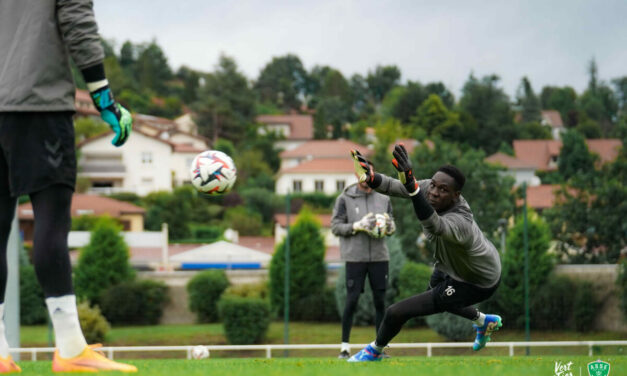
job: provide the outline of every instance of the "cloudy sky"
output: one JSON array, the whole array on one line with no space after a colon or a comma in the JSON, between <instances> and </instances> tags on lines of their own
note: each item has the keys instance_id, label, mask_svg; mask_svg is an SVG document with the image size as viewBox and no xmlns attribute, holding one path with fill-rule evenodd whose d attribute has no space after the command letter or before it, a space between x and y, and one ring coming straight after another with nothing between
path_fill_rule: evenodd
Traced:
<instances>
[{"instance_id":1,"label":"cloudy sky","mask_svg":"<svg viewBox=\"0 0 627 376\"><path fill-rule=\"evenodd\" d=\"M528 75L536 92L544 85L571 85L580 93L587 84L586 65L593 56L597 60L601 79L608 80L627 74L627 0L529 0L525 1L431 0L398 1L344 0L283 1L275 0L131 0L95 0L95 10L102 37L115 40L118 49L126 39L138 44L155 39L165 52L172 67L176 70L182 65L205 71L212 71L221 52L236 59L241 70L252 80L273 57L292 53L298 55L307 69L317 65L328 65L340 70L347 77L356 73L364 75L378 65L395 64L401 69L403 82L410 80L423 82L442 81L458 95L470 72L478 76L496 73L502 78L502 84L508 94L514 95L522 76Z\"/></svg>"}]
</instances>

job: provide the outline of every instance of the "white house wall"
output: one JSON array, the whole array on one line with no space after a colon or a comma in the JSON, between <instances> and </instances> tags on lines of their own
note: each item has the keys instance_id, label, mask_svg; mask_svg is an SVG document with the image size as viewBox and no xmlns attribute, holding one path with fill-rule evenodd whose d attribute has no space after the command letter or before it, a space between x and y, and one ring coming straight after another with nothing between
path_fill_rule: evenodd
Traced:
<instances>
[{"instance_id":1,"label":"white house wall","mask_svg":"<svg viewBox=\"0 0 627 376\"><path fill-rule=\"evenodd\" d=\"M171 168L173 172L173 177L175 185L178 186L189 183L190 181L190 167L193 160L197 153L194 152L190 153L182 153L176 152L172 154L171 161Z\"/></svg>"},{"instance_id":2,"label":"white house wall","mask_svg":"<svg viewBox=\"0 0 627 376\"><path fill-rule=\"evenodd\" d=\"M336 180L345 180L345 187L358 181L353 173L305 173L291 174L287 173L280 176L276 182L275 189L276 194L283 195L288 192L293 192L293 181L298 180L302 180L302 193L311 193L315 192L315 180L321 180L324 182L324 193L329 195L337 193L336 188Z\"/></svg>"},{"instance_id":3,"label":"white house wall","mask_svg":"<svg viewBox=\"0 0 627 376\"><path fill-rule=\"evenodd\" d=\"M110 137L103 137L84 145L81 149L82 156L91 155L121 155L121 162L126 168L122 179L121 190L132 192L143 195L153 191L162 190L170 191L172 187L171 169L172 149L170 145L135 132L122 147L116 148L110 142ZM151 163L142 163L142 156L143 152L151 154L152 159ZM79 163L79 176L80 174L80 161Z\"/></svg>"}]
</instances>

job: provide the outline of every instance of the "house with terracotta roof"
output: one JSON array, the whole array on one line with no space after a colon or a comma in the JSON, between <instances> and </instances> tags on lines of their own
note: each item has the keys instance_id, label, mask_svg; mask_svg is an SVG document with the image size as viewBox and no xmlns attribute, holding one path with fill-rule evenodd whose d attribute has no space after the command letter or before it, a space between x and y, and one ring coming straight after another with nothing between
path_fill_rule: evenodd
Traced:
<instances>
[{"instance_id":1,"label":"house with terracotta roof","mask_svg":"<svg viewBox=\"0 0 627 376\"><path fill-rule=\"evenodd\" d=\"M91 118L96 120L100 120L100 112L96 108L91 97L90 93L86 90L76 89L75 94L75 103L74 101L76 112L74 117L86 117Z\"/></svg>"},{"instance_id":2,"label":"house with terracotta roof","mask_svg":"<svg viewBox=\"0 0 627 376\"><path fill-rule=\"evenodd\" d=\"M373 152L365 146L346 140L315 140L309 141L291 150L287 150L281 153L281 168L277 175L274 191L278 194L284 194L288 192L301 192L306 193L319 192L327 194L335 194L341 191L347 186L357 181L354 172L353 163L349 153L353 149L357 149L368 157Z\"/></svg>"},{"instance_id":3,"label":"house with terracotta roof","mask_svg":"<svg viewBox=\"0 0 627 376\"><path fill-rule=\"evenodd\" d=\"M98 216L107 215L118 220L122 224L124 231L136 232L144 230L144 221L145 209L130 203L96 195L82 194L76 193L72 196L71 211L71 218L79 217L83 215ZM32 241L34 228L34 218L32 204L29 202L18 206L18 217L20 230L23 234L25 241Z\"/></svg>"},{"instance_id":4,"label":"house with terracotta roof","mask_svg":"<svg viewBox=\"0 0 627 376\"><path fill-rule=\"evenodd\" d=\"M503 171L503 174L508 175L514 178L516 187L526 182L528 186L536 186L541 184L540 179L535 174L536 166L531 163L520 160L516 158L500 152L498 152L484 159L488 163L498 165L506 168L507 170Z\"/></svg>"},{"instance_id":5,"label":"house with terracotta roof","mask_svg":"<svg viewBox=\"0 0 627 376\"><path fill-rule=\"evenodd\" d=\"M513 147L516 159L520 160L527 164L535 166L536 170L547 171L557 170L558 166L558 160L562 145L562 142L558 140L513 140ZM599 156L599 162L602 164L613 161L617 157L622 144L621 140L617 139L587 139L586 143L590 152Z\"/></svg>"},{"instance_id":6,"label":"house with terracotta roof","mask_svg":"<svg viewBox=\"0 0 627 376\"><path fill-rule=\"evenodd\" d=\"M550 127L552 136L554 140L561 140L561 134L567 130L564 126L560 112L556 110L541 110L541 123L542 125Z\"/></svg>"},{"instance_id":7,"label":"house with terracotta roof","mask_svg":"<svg viewBox=\"0 0 627 376\"><path fill-rule=\"evenodd\" d=\"M90 192L97 193L132 192L141 195L160 190L171 191L174 186L185 184L189 182L189 167L194 157L199 153L208 149L208 143L204 138L181 132L167 133L173 131L163 130L158 130L158 126L153 124L136 127L124 147L116 148L111 145L110 140L113 136L112 131L81 142L76 146L80 151L79 167L78 176L89 179L91 185Z\"/></svg>"},{"instance_id":8,"label":"house with terracotta roof","mask_svg":"<svg viewBox=\"0 0 627 376\"><path fill-rule=\"evenodd\" d=\"M304 143L313 139L313 119L311 115L287 114L282 115L258 115L255 120L263 126L259 128L259 133L264 134L270 132L275 132L285 137L283 140L279 140L275 145L278 149L289 150L296 148Z\"/></svg>"}]
</instances>

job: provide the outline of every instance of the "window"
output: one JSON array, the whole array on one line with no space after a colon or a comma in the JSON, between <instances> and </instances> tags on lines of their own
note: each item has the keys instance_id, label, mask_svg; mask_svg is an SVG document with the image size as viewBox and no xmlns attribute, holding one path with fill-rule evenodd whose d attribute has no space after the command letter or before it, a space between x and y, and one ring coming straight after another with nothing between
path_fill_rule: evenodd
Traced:
<instances>
[{"instance_id":1,"label":"window","mask_svg":"<svg viewBox=\"0 0 627 376\"><path fill-rule=\"evenodd\" d=\"M345 186L345 180L336 180L336 191L340 192L344 190Z\"/></svg>"},{"instance_id":2,"label":"window","mask_svg":"<svg viewBox=\"0 0 627 376\"><path fill-rule=\"evenodd\" d=\"M293 183L293 192L302 192L302 181L300 180L294 180Z\"/></svg>"},{"instance_id":3,"label":"window","mask_svg":"<svg viewBox=\"0 0 627 376\"><path fill-rule=\"evenodd\" d=\"M316 192L320 192L324 191L324 181L322 180L316 180L315 183L315 190Z\"/></svg>"},{"instance_id":4,"label":"window","mask_svg":"<svg viewBox=\"0 0 627 376\"><path fill-rule=\"evenodd\" d=\"M141 155L142 164L152 164L152 152L142 152Z\"/></svg>"},{"instance_id":5,"label":"window","mask_svg":"<svg viewBox=\"0 0 627 376\"><path fill-rule=\"evenodd\" d=\"M153 184L153 178L151 177L142 177L141 181L142 185L149 186Z\"/></svg>"}]
</instances>

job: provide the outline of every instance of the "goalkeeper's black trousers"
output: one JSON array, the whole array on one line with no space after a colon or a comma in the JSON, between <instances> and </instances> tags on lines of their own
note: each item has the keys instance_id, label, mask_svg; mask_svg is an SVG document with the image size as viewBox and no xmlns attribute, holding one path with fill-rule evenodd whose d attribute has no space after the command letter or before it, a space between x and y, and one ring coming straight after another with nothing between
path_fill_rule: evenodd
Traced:
<instances>
[{"instance_id":1,"label":"goalkeeper's black trousers","mask_svg":"<svg viewBox=\"0 0 627 376\"><path fill-rule=\"evenodd\" d=\"M73 191L68 185L56 184L30 194L35 219L33 259L36 275L46 297L55 297L73 294L70 258L68 253L67 238L71 225L71 219L70 210ZM7 279L7 244L12 222L15 212L16 198L8 195L0 196L0 303L4 302Z\"/></svg>"},{"instance_id":2,"label":"goalkeeper's black trousers","mask_svg":"<svg viewBox=\"0 0 627 376\"><path fill-rule=\"evenodd\" d=\"M492 287L485 288L452 279L451 277L435 268L431 277L428 291L411 297L392 305L387 309L382 323L377 333L376 344L380 346L385 346L398 334L405 323L412 318L444 312L449 312L471 320L476 320L479 316L479 310L472 306L489 298L496 290L500 282L500 278Z\"/></svg>"}]
</instances>

